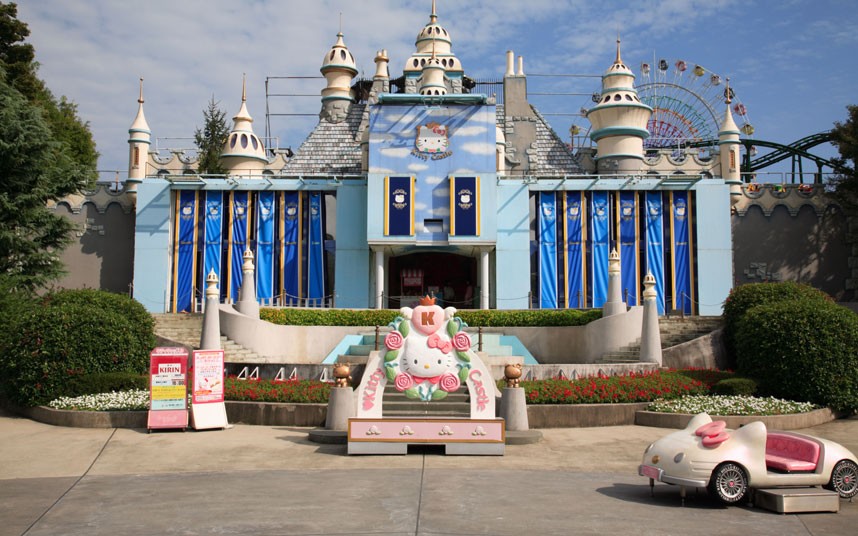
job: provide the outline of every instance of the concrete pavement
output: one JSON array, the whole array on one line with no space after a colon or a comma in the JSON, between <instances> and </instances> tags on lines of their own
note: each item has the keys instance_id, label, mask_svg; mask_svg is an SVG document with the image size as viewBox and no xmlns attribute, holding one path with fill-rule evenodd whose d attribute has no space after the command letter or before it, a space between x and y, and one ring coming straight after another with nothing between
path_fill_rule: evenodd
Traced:
<instances>
[{"instance_id":1,"label":"concrete pavement","mask_svg":"<svg viewBox=\"0 0 858 536\"><path fill-rule=\"evenodd\" d=\"M224 431L146 433L143 429L75 429L49 426L0 412L0 535L50 535L251 534L255 535L370 534L384 535L497 534L709 534L723 531L784 536L854 534L858 521L858 503L841 502L840 514L779 515L748 507L721 507L704 493L690 493L683 509L676 486L657 485L652 498L646 479L635 474L645 446L669 430L634 426L542 430L545 439L536 445L508 446L504 457L446 457L429 448L407 456L347 457L343 445L319 445L306 440L307 429L239 425ZM838 441L858 453L858 419L852 417L802 431Z\"/></svg>"}]
</instances>

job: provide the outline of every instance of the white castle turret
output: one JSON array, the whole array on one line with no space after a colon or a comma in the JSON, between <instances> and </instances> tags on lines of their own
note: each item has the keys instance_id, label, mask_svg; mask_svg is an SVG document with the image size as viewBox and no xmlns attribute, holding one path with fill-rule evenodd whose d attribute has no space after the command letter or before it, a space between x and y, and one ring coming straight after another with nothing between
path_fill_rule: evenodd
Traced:
<instances>
[{"instance_id":1,"label":"white castle turret","mask_svg":"<svg viewBox=\"0 0 858 536\"><path fill-rule=\"evenodd\" d=\"M322 109L320 113L320 119L333 123L338 123L346 119L350 107L354 100L351 94L351 80L358 74L355 59L344 43L342 31L337 36L337 41L325 56L320 70L327 81L327 85L322 91Z\"/></svg>"},{"instance_id":2,"label":"white castle turret","mask_svg":"<svg viewBox=\"0 0 858 536\"><path fill-rule=\"evenodd\" d=\"M406 62L404 70L406 93L415 93L439 95L444 93L434 93L439 83L439 72L443 75L440 79L440 83L444 85L449 93L458 94L462 93L464 73L461 63L452 51L452 43L450 34L444 27L437 23L436 4L433 0L430 20L419 33L415 42L416 50ZM427 75L432 79L427 82ZM424 93L424 87L426 92L431 91L433 93ZM431 90L426 84L431 84Z\"/></svg>"},{"instance_id":3,"label":"white castle turret","mask_svg":"<svg viewBox=\"0 0 858 536\"><path fill-rule=\"evenodd\" d=\"M252 125L253 119L248 112L246 104L246 81L243 76L242 87L242 102L239 112L233 117L234 125L228 136L221 155L221 163L230 175L260 175L268 162L263 143L254 133Z\"/></svg>"},{"instance_id":4,"label":"white castle turret","mask_svg":"<svg viewBox=\"0 0 858 536\"><path fill-rule=\"evenodd\" d=\"M726 106L725 115L719 131L719 137L721 176L730 187L731 203L736 204L742 194L740 167L740 131L733 118L731 110L732 94L728 77L725 92L725 100Z\"/></svg>"},{"instance_id":5,"label":"white castle turret","mask_svg":"<svg viewBox=\"0 0 858 536\"><path fill-rule=\"evenodd\" d=\"M649 135L647 125L652 113L652 108L640 102L634 87L635 74L622 62L620 51L620 41L618 38L616 60L602 77L602 90L599 103L586 113L592 125L591 139L597 143L597 172L609 174L616 173L623 174L640 172L644 155L643 142Z\"/></svg>"},{"instance_id":6,"label":"white castle turret","mask_svg":"<svg viewBox=\"0 0 858 536\"><path fill-rule=\"evenodd\" d=\"M143 95L143 78L140 78L140 85L137 114L129 130L129 155L128 174L126 186L129 193L136 193L137 189L137 184L140 183L145 176L149 147L151 143L151 132L145 117L143 107L144 100Z\"/></svg>"}]
</instances>

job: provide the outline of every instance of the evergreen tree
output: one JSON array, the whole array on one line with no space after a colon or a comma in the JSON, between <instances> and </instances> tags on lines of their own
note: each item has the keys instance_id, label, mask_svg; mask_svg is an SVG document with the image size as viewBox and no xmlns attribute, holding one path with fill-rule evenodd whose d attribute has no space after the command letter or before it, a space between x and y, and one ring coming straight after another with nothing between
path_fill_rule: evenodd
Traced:
<instances>
[{"instance_id":1,"label":"evergreen tree","mask_svg":"<svg viewBox=\"0 0 858 536\"><path fill-rule=\"evenodd\" d=\"M832 181L836 188L835 194L844 209L854 214L858 214L858 172L856 172L858 161L858 105L848 105L847 110L849 115L847 120L841 123L836 121L832 132L832 142L837 148L841 156L833 159L839 172Z\"/></svg>"},{"instance_id":2,"label":"evergreen tree","mask_svg":"<svg viewBox=\"0 0 858 536\"><path fill-rule=\"evenodd\" d=\"M63 97L58 101L37 75L38 66L33 46L23 41L30 35L28 26L17 19L17 4L0 2L0 287L4 292L9 290L32 291L44 286L64 272L58 255L68 243L73 225L69 220L47 209L47 203L89 187L95 179L95 167L98 157L88 124L78 118L76 105Z\"/></svg>"},{"instance_id":3,"label":"evergreen tree","mask_svg":"<svg viewBox=\"0 0 858 536\"><path fill-rule=\"evenodd\" d=\"M18 91L7 83L4 70L0 67L0 277L0 285L23 290L36 290L63 273L63 267L58 257L61 250L68 244L73 224L67 219L49 210L46 205L49 200L56 200L85 188L91 183L93 169L78 160L67 144L55 138L41 108L32 104Z\"/></svg>"},{"instance_id":4,"label":"evergreen tree","mask_svg":"<svg viewBox=\"0 0 858 536\"><path fill-rule=\"evenodd\" d=\"M197 128L194 135L199 157L198 174L223 174L227 172L220 164L220 157L230 131L226 119L226 113L219 107L219 103L212 97L208 104L207 108L203 110L204 125L202 129Z\"/></svg>"}]
</instances>

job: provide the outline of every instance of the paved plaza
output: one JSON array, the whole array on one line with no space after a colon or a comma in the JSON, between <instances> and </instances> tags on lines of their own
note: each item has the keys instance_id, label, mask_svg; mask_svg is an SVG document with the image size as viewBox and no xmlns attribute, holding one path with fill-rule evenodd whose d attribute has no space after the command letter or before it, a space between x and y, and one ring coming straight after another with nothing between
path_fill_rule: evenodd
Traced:
<instances>
[{"instance_id":1,"label":"paved plaza","mask_svg":"<svg viewBox=\"0 0 858 536\"><path fill-rule=\"evenodd\" d=\"M225 534L270 535L362 534L366 535L653 534L853 535L858 527L858 503L842 502L839 514L780 515L751 507L722 507L704 492L689 492L685 507L681 507L678 488L659 483L652 498L646 479L635 474L644 448L668 430L634 426L543 430L544 440L536 445L508 446L504 457L446 457L429 447L406 456L346 457L345 446L309 443L306 428L237 425L228 430L150 433L129 429L83 429L54 427L0 412L0 535L196 535ZM851 417L802 431L840 442L858 453L858 418Z\"/></svg>"}]
</instances>

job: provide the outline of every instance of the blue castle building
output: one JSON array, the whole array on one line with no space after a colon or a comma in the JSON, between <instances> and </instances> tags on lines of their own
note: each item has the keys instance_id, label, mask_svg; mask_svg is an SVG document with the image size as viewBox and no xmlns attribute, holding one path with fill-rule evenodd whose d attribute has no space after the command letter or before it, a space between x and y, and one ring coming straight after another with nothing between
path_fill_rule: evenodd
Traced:
<instances>
[{"instance_id":1,"label":"blue castle building","mask_svg":"<svg viewBox=\"0 0 858 536\"><path fill-rule=\"evenodd\" d=\"M229 173L223 176L199 175L195 160L178 153L165 158L149 150L152 134L144 116L142 86L138 113L129 132L129 189L137 193L133 275L134 297L154 312L198 311L207 274L218 275L223 301L237 301L245 252L250 250L255 261L256 293L259 303L284 306L377 308L411 306L419 295L430 294L455 308L600 308L607 298L608 258L615 249L621 260L623 297L628 305L640 305L645 274L654 275L660 312L680 310L688 314L717 315L732 286L731 199L740 195L739 162L740 132L731 115L728 89L718 148L704 157L690 148L679 159L672 151L646 148L651 108L636 94L634 73L623 63L618 40L615 59L604 74L598 101L586 113L594 146L573 152L527 99L527 76L509 51L501 96L476 93L452 47L452 37L439 22L433 5L429 21L420 31L400 78L390 79L386 50L375 56L376 71L363 98L355 88L356 62L340 33L320 66L326 80L318 123L297 151L267 151L254 129L244 94L220 160Z\"/></svg>"}]
</instances>

